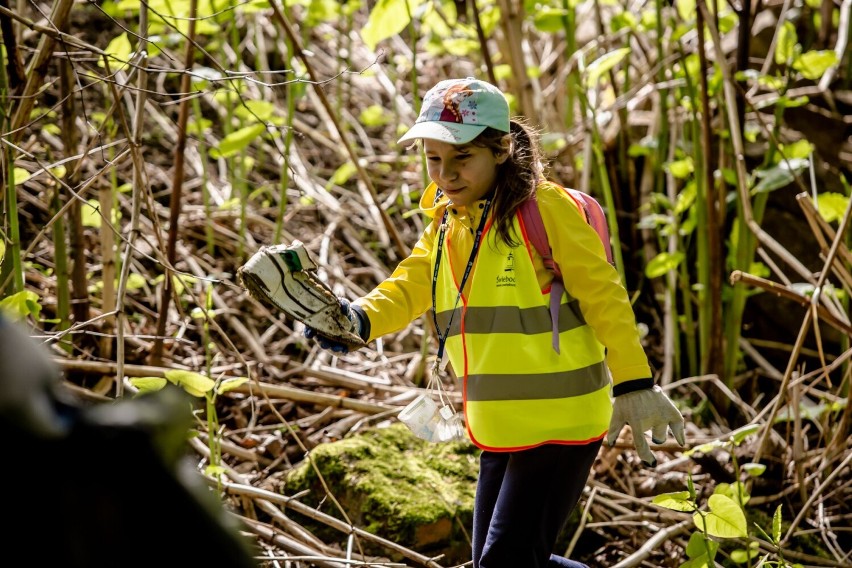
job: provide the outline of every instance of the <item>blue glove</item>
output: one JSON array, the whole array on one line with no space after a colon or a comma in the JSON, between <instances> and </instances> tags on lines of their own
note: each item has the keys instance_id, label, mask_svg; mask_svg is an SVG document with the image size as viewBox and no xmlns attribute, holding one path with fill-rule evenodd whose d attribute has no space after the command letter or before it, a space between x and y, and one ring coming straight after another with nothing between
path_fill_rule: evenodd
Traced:
<instances>
[{"instance_id":1,"label":"blue glove","mask_svg":"<svg viewBox=\"0 0 852 568\"><path fill-rule=\"evenodd\" d=\"M369 321L365 313L361 309L356 306L352 306L348 300L344 298L338 298L338 301L344 314L353 322L354 328L358 335L365 341L369 336L370 328ZM326 350L336 353L347 353L353 350L351 346L347 344L325 336L321 334L315 329L307 325L304 331L304 336L309 339L316 339L320 347Z\"/></svg>"}]
</instances>

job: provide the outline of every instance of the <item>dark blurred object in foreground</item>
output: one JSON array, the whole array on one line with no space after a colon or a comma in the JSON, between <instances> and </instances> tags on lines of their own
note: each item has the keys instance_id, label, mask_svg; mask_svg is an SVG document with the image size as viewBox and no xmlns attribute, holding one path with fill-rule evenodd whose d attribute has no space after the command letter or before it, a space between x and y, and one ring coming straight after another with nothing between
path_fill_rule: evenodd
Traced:
<instances>
[{"instance_id":1,"label":"dark blurred object in foreground","mask_svg":"<svg viewBox=\"0 0 852 568\"><path fill-rule=\"evenodd\" d=\"M0 428L4 441L0 477L7 528L3 529L4 559L29 557L34 565L53 565L68 568L216 566L230 568L257 568L249 541L239 533L235 517L230 517L197 473L185 451L191 412L187 394L170 387L153 396L96 405L82 405L61 389L60 377L46 352L20 328L0 315Z\"/></svg>"}]
</instances>

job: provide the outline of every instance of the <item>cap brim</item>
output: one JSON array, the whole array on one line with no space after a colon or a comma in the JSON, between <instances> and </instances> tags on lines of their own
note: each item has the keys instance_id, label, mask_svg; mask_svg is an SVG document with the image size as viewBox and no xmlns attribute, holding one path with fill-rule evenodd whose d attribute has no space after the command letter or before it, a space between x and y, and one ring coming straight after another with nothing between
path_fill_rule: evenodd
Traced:
<instances>
[{"instance_id":1,"label":"cap brim","mask_svg":"<svg viewBox=\"0 0 852 568\"><path fill-rule=\"evenodd\" d=\"M484 131L488 127L483 125L463 124L450 122L432 121L417 123L404 135L396 142L400 143L418 139L431 139L446 142L452 144L464 144L471 141Z\"/></svg>"}]
</instances>

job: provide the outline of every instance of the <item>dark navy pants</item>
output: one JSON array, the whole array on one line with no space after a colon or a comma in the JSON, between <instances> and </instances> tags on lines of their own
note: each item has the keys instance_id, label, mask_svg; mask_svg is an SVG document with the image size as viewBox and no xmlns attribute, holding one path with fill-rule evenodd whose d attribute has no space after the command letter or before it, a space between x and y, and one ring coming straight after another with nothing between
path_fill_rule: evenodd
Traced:
<instances>
[{"instance_id":1,"label":"dark navy pants","mask_svg":"<svg viewBox=\"0 0 852 568\"><path fill-rule=\"evenodd\" d=\"M578 502L601 444L597 441L586 445L560 445L552 444L515 452L482 452L474 507L472 544L474 568L589 568L584 564L572 561L552 553L557 538L570 513Z\"/></svg>"}]
</instances>

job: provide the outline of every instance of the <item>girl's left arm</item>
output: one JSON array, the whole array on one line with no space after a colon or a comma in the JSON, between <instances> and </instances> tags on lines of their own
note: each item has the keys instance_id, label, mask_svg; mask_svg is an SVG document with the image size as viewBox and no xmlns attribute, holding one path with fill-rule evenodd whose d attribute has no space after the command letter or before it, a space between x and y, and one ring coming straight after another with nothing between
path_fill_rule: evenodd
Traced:
<instances>
[{"instance_id":1,"label":"girl's left arm","mask_svg":"<svg viewBox=\"0 0 852 568\"><path fill-rule=\"evenodd\" d=\"M400 262L392 274L365 296L352 302L368 317L370 325L370 335L367 341L371 341L386 334L402 330L412 321L424 313L431 305L431 257L438 223L432 222L426 228L409 256Z\"/></svg>"},{"instance_id":2,"label":"girl's left arm","mask_svg":"<svg viewBox=\"0 0 852 568\"><path fill-rule=\"evenodd\" d=\"M598 235L592 227L587 224L571 198L560 188L545 184L538 189L539 208L555 259L563 272L565 289L571 297L577 299L586 322L593 330L596 337L607 349L607 364L611 372L615 388L634 390L622 383L642 379L642 387L652 377L647 357L642 346L634 312L625 288L616 269L607 262L603 246Z\"/></svg>"}]
</instances>

